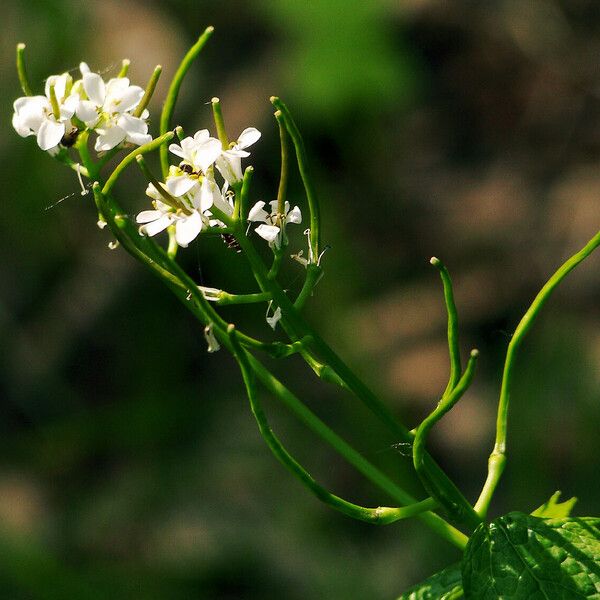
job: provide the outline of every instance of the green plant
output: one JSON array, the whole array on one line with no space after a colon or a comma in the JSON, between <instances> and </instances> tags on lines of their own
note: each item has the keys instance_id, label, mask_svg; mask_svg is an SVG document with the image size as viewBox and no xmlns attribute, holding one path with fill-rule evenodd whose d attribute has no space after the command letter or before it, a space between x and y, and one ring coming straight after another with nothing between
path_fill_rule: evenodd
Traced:
<instances>
[{"instance_id":1,"label":"green plant","mask_svg":"<svg viewBox=\"0 0 600 600\"><path fill-rule=\"evenodd\" d=\"M514 368L520 345L549 297L562 280L600 244L600 232L559 268L544 285L517 326L507 350L499 402L495 444L489 459L488 475L477 502L470 502L427 452L427 438L432 428L460 399L474 379L478 352L473 349L463 370L458 339L458 321L450 276L439 258L431 258L441 277L448 316L449 380L435 409L412 431L396 420L395 416L310 325L301 312L323 274L322 224L318 197L310 175L309 162L301 134L286 105L278 97L271 97L281 141L281 172L276 201L250 204L252 166L242 171L241 161L261 135L254 127L247 128L231 143L218 98L212 100L217 139L204 130L186 138L181 126L171 130L173 109L186 72L214 31L209 27L185 56L170 85L160 120L160 133L154 140L148 132L147 106L162 70L157 66L145 89L129 84L126 60L118 76L106 82L83 62L79 81L66 74L48 77L44 96L34 96L25 68L23 43L17 47L17 68L24 96L16 101L13 125L21 137L35 135L40 148L77 173L85 196L89 193L82 178L90 180L101 229L106 226L121 247L152 271L200 322L210 353L225 347L237 361L259 431L276 458L322 502L355 519L383 525L414 516L463 552L462 564L451 566L400 597L405 598L589 598L600 597L600 519L569 516L575 500L559 503L557 494L530 515L514 512L486 523L487 513L506 464L507 429ZM320 379L350 393L387 426L397 439L411 448L414 468L426 494L424 498L415 498L333 431L269 370L256 355L260 352L279 361L298 354ZM310 429L395 502L395 506L362 507L327 490L289 452L272 430L261 404L261 388L273 395ZM242 253L259 288L246 295L198 285L176 260L180 247L187 247L199 235L220 235L229 247ZM279 283L280 265L288 257L288 225L302 222L302 209L287 202L288 175L294 157L303 183L309 215L306 250L290 255L304 270L304 282L295 298ZM220 316L217 306L266 303L269 327L281 327L288 340L268 342L249 335ZM149 184L145 193L153 200L153 209L140 212L134 221L119 203L113 191L122 173L136 163ZM267 265L254 245L254 233L268 243L273 261ZM146 161L146 155L159 151L162 175L158 179ZM165 230L169 238L166 251L152 238ZM128 147L131 151L110 171L111 160ZM169 151L182 160L170 165ZM91 135L96 135L93 154L89 146Z\"/></svg>"}]
</instances>

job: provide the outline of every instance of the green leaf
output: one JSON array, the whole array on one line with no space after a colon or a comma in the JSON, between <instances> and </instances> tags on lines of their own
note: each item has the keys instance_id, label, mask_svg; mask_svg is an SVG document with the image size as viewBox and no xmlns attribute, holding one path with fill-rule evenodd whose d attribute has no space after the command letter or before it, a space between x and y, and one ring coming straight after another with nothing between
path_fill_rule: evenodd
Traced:
<instances>
[{"instance_id":1,"label":"green leaf","mask_svg":"<svg viewBox=\"0 0 600 600\"><path fill-rule=\"evenodd\" d=\"M558 502L561 495L561 491L556 491L550 498L548 501L531 513L532 516L544 518L554 518L569 517L572 510L577 501L577 497L573 497L563 502Z\"/></svg>"},{"instance_id":2,"label":"green leaf","mask_svg":"<svg viewBox=\"0 0 600 600\"><path fill-rule=\"evenodd\" d=\"M469 540L462 563L462 579L466 598L480 600L545 600L600 599L600 518L564 518L546 519L514 512L488 523L480 525Z\"/></svg>"},{"instance_id":3,"label":"green leaf","mask_svg":"<svg viewBox=\"0 0 600 600\"><path fill-rule=\"evenodd\" d=\"M463 597L461 569L460 564L455 564L432 576L426 580L415 586L400 596L397 600L453 600Z\"/></svg>"}]
</instances>

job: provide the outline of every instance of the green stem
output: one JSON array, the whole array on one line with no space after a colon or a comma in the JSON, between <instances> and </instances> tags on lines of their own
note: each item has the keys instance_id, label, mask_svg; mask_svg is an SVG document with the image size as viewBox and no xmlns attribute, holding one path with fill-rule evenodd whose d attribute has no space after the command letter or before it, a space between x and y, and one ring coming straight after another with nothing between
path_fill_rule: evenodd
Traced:
<instances>
[{"instance_id":1,"label":"green stem","mask_svg":"<svg viewBox=\"0 0 600 600\"><path fill-rule=\"evenodd\" d=\"M444 395L450 392L456 385L461 376L462 370L458 337L458 319L451 279L448 270L438 258L432 256L430 263L438 269L443 285L444 295L447 312L447 335L450 359L450 377Z\"/></svg>"},{"instance_id":2,"label":"green stem","mask_svg":"<svg viewBox=\"0 0 600 600\"><path fill-rule=\"evenodd\" d=\"M243 224L246 222L249 210L249 194L250 186L254 170L252 166L248 166L245 170L240 193L239 214L234 216Z\"/></svg>"},{"instance_id":3,"label":"green stem","mask_svg":"<svg viewBox=\"0 0 600 600\"><path fill-rule=\"evenodd\" d=\"M126 77L129 70L130 64L130 60L128 59L123 59L121 68L117 76L118 78L122 78Z\"/></svg>"},{"instance_id":4,"label":"green stem","mask_svg":"<svg viewBox=\"0 0 600 600\"><path fill-rule=\"evenodd\" d=\"M147 85L143 96L133 113L133 116L140 117L148 105L154 93L157 84L159 79L162 72L162 67L159 65L157 65L154 70L149 80Z\"/></svg>"},{"instance_id":5,"label":"green stem","mask_svg":"<svg viewBox=\"0 0 600 600\"><path fill-rule=\"evenodd\" d=\"M301 134L286 105L277 97L273 96L270 100L274 106L280 113L282 119L295 147L297 161L301 177L305 190L309 206L310 216L310 239L313 255L317 261L320 251L320 209L318 200L308 165L308 161L304 144Z\"/></svg>"},{"instance_id":6,"label":"green stem","mask_svg":"<svg viewBox=\"0 0 600 600\"><path fill-rule=\"evenodd\" d=\"M137 148L127 155L123 159L115 168L108 179L102 190L102 195L107 196L111 191L122 172L133 162L137 160L137 156L154 151L154 150L165 147L168 142L172 140L174 136L174 132L168 132L153 140Z\"/></svg>"},{"instance_id":7,"label":"green stem","mask_svg":"<svg viewBox=\"0 0 600 600\"><path fill-rule=\"evenodd\" d=\"M220 306L227 305L235 305L256 303L267 302L271 300L270 294L262 292L260 293L238 294L231 294L224 291L219 291L218 298L215 303Z\"/></svg>"},{"instance_id":8,"label":"green stem","mask_svg":"<svg viewBox=\"0 0 600 600\"><path fill-rule=\"evenodd\" d=\"M219 98L213 97L211 100L213 115L218 137L221 142L223 150L227 150L229 146L229 142L224 123L224 119L223 117L222 110Z\"/></svg>"},{"instance_id":9,"label":"green stem","mask_svg":"<svg viewBox=\"0 0 600 600\"><path fill-rule=\"evenodd\" d=\"M306 322L276 281L269 279L265 266L251 242L242 232L238 231L236 236L245 256L249 262L261 290L272 294L274 304L282 309L281 323L292 342L305 337L311 340L308 350L312 349L325 364L332 368L347 389L351 391L370 411L379 418L400 441L412 443L414 438L407 428L398 422L388 408L356 375L311 327ZM428 454L424 454L424 460L430 476L436 479L440 489L444 489L447 496L453 499L453 503L461 508L452 515L460 524L466 515L467 520L464 524L471 527L474 520L469 516L472 511L472 507L449 478Z\"/></svg>"},{"instance_id":10,"label":"green stem","mask_svg":"<svg viewBox=\"0 0 600 600\"><path fill-rule=\"evenodd\" d=\"M278 205L278 214L285 216L285 203L287 192L289 165L288 134L287 133L284 119L281 111L277 110L275 113L275 117L278 123L280 136L281 158L281 167L280 178L277 197Z\"/></svg>"},{"instance_id":11,"label":"green stem","mask_svg":"<svg viewBox=\"0 0 600 600\"><path fill-rule=\"evenodd\" d=\"M160 134L162 135L168 132L171 126L171 119L182 82L192 63L206 44L215 29L211 25L203 33L187 53L181 62L173 78L166 97L160 119ZM163 175L166 178L169 169L168 152L168 148L165 146L160 148L160 158Z\"/></svg>"},{"instance_id":12,"label":"green stem","mask_svg":"<svg viewBox=\"0 0 600 600\"><path fill-rule=\"evenodd\" d=\"M222 345L232 351L232 347L227 332L227 325L223 320L212 308L196 286L174 261L170 260L163 250L151 240L137 234L137 230L128 218L124 217L122 211L112 196L105 196L97 182L93 188L99 211L125 250L140 260L156 274L179 299L204 325L213 324L215 334ZM321 421L297 398L286 388L252 355L248 359L253 370L266 388L281 399L290 410L361 472L398 502L402 504L413 504L415 499L372 465ZM461 549L465 547L467 540L466 536L435 514L427 512L418 517L442 537ZM239 338L242 343L268 351L270 345L259 342L238 333Z\"/></svg>"},{"instance_id":13,"label":"green stem","mask_svg":"<svg viewBox=\"0 0 600 600\"><path fill-rule=\"evenodd\" d=\"M31 96L34 95L28 78L24 57L24 53L26 46L24 43L18 43L16 49L16 63L18 76L20 84L24 94L27 96Z\"/></svg>"},{"instance_id":14,"label":"green stem","mask_svg":"<svg viewBox=\"0 0 600 600\"><path fill-rule=\"evenodd\" d=\"M438 507L437 502L430 498L407 506L394 508L388 507L366 508L350 502L330 492L318 483L284 447L272 430L261 405L256 387L256 377L248 361L247 355L240 345L233 324L228 328L234 356L238 361L250 403L251 409L256 421L261 435L269 448L276 458L318 498L331 507L353 518L375 524L389 524L402 519L415 516L423 512L432 510Z\"/></svg>"},{"instance_id":15,"label":"green stem","mask_svg":"<svg viewBox=\"0 0 600 600\"><path fill-rule=\"evenodd\" d=\"M474 374L478 352L473 349L464 374L450 392L443 395L437 406L423 421L417 429L412 448L413 454L413 462L417 473L427 492L434 498L452 515L460 514L460 522L466 523L473 528L477 527L481 521L477 514L466 500L456 503L456 496L463 496L456 487L450 495L447 486L439 486L437 474L430 472L425 453L426 440L431 429L458 401L471 384ZM464 509L467 504L469 509Z\"/></svg>"},{"instance_id":16,"label":"green stem","mask_svg":"<svg viewBox=\"0 0 600 600\"><path fill-rule=\"evenodd\" d=\"M80 156L81 162L87 171L87 176L92 180L97 180L99 177L99 166L95 163L90 154L88 145L89 137L89 131L82 131L79 135L76 144L76 148Z\"/></svg>"},{"instance_id":17,"label":"green stem","mask_svg":"<svg viewBox=\"0 0 600 600\"><path fill-rule=\"evenodd\" d=\"M250 355L248 359L254 372L265 388L280 399L288 409L292 412L310 429L333 448L370 481L384 491L399 504L409 505L415 502L414 498L386 476L332 430L313 413L267 369L256 359ZM443 519L434 513L427 512L419 515L420 519L439 535L459 548L464 549L468 540L464 534L453 527Z\"/></svg>"},{"instance_id":18,"label":"green stem","mask_svg":"<svg viewBox=\"0 0 600 600\"><path fill-rule=\"evenodd\" d=\"M495 445L489 460L487 478L475 508L481 516L485 516L492 498L505 466L508 413L512 388L514 367L518 350L524 338L532 326L540 311L554 290L571 271L591 254L600 244L600 232L598 232L581 250L569 258L549 279L537 295L517 326L508 347L504 366L497 419Z\"/></svg>"},{"instance_id":19,"label":"green stem","mask_svg":"<svg viewBox=\"0 0 600 600\"><path fill-rule=\"evenodd\" d=\"M299 311L302 309L311 295L314 288L322 276L323 272L322 268L316 264L312 263L309 263L306 268L306 277L303 286L294 303L295 309Z\"/></svg>"}]
</instances>

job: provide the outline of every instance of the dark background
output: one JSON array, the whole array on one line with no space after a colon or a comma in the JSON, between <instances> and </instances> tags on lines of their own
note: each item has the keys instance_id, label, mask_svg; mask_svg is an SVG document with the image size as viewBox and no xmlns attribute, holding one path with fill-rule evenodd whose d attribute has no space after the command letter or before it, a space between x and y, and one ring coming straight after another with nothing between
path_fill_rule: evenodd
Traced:
<instances>
[{"instance_id":1,"label":"dark background","mask_svg":"<svg viewBox=\"0 0 600 600\"><path fill-rule=\"evenodd\" d=\"M183 86L175 119L189 131L211 126L209 99L220 96L231 137L251 124L264 133L251 158L257 170L253 200L275 197L279 165L278 138L268 97L276 93L288 102L305 136L323 207L326 274L307 310L310 320L411 428L434 406L448 373L442 288L428 261L432 254L444 259L454 277L464 355L474 345L482 351L476 382L460 404L434 431L431 450L474 501L484 480L505 349L519 318L548 275L597 231L600 188L600 8L595 0L542 0L482 2L320 0L95 2L13 0L3 3L2 74L0 269L0 401L0 597L14 599L114 598L149 599L387 599L460 557L458 552L413 520L379 528L350 520L322 506L274 460L256 431L235 364L225 352L207 355L199 327L160 283L121 250L108 251L109 234L99 231L90 198L80 196L75 176L39 151L33 138L22 141L10 127L11 104L20 93L13 60L15 43L26 41L31 81L40 90L45 76L75 68L81 59L110 76L125 56L132 60L131 79L142 86L157 62L165 67L152 110L152 132L156 133L160 102L179 59L208 23L217 30ZM598 257L593 257L572 274L544 310L526 342L517 367L509 436L509 465L493 505L493 514L536 508L557 489L580 498L575 514L599 514L597 474L600 340ZM368 457L420 496L408 459L393 448L394 440L349 397L311 379L299 361L291 360L275 368L312 408ZM314 475L336 493L371 506L390 503L271 400L266 405L277 432ZM244 261L217 240L201 240L179 256L187 269L206 284L236 292L252 289ZM146 205L143 179L134 170L119 187L120 198L134 213ZM262 307L224 310L224 316L265 334ZM290 289L298 289L301 266L289 263L282 277ZM290 200L305 202L295 174ZM302 227L297 227L289 249L302 248Z\"/></svg>"}]
</instances>

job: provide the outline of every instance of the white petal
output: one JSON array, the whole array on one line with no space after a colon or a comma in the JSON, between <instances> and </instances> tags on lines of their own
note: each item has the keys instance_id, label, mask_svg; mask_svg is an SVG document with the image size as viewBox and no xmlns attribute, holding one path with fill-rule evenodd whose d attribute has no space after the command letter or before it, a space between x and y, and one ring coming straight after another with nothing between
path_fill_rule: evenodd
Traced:
<instances>
[{"instance_id":1,"label":"white petal","mask_svg":"<svg viewBox=\"0 0 600 600\"><path fill-rule=\"evenodd\" d=\"M290 223L294 223L298 224L302 222L302 217L300 208L298 206L294 206L294 208L287 214L286 218L286 222Z\"/></svg>"},{"instance_id":2,"label":"white petal","mask_svg":"<svg viewBox=\"0 0 600 600\"><path fill-rule=\"evenodd\" d=\"M35 133L28 127L23 125L21 119L18 114L18 113L14 112L12 119L12 123L13 127L16 131L21 137L26 137Z\"/></svg>"},{"instance_id":3,"label":"white petal","mask_svg":"<svg viewBox=\"0 0 600 600\"><path fill-rule=\"evenodd\" d=\"M89 99L99 107L103 105L106 95L106 87L102 78L97 73L83 73L83 87Z\"/></svg>"},{"instance_id":4,"label":"white petal","mask_svg":"<svg viewBox=\"0 0 600 600\"><path fill-rule=\"evenodd\" d=\"M91 72L90 68L87 63L83 62L81 62L79 66L79 69L82 75L82 76L86 74Z\"/></svg>"},{"instance_id":5,"label":"white petal","mask_svg":"<svg viewBox=\"0 0 600 600\"><path fill-rule=\"evenodd\" d=\"M176 144L170 144L168 150L172 153L181 158L185 158L182 147Z\"/></svg>"},{"instance_id":6,"label":"white petal","mask_svg":"<svg viewBox=\"0 0 600 600\"><path fill-rule=\"evenodd\" d=\"M147 223L158 220L165 214L160 211L156 210L147 210L139 213L136 218L136 223Z\"/></svg>"},{"instance_id":7,"label":"white petal","mask_svg":"<svg viewBox=\"0 0 600 600\"><path fill-rule=\"evenodd\" d=\"M238 157L228 157L226 152L223 152L220 157L217 158L216 163L217 168L225 180L231 185L242 179L241 162Z\"/></svg>"},{"instance_id":8,"label":"white petal","mask_svg":"<svg viewBox=\"0 0 600 600\"><path fill-rule=\"evenodd\" d=\"M267 322L272 328L274 330L278 322L281 318L282 314L281 309L280 307L277 307L271 317L267 316L266 319Z\"/></svg>"},{"instance_id":9,"label":"white petal","mask_svg":"<svg viewBox=\"0 0 600 600\"><path fill-rule=\"evenodd\" d=\"M110 150L115 147L125 139L126 133L121 127L113 126L102 131L104 132L97 137L95 144L95 149L97 152Z\"/></svg>"},{"instance_id":10,"label":"white petal","mask_svg":"<svg viewBox=\"0 0 600 600\"><path fill-rule=\"evenodd\" d=\"M247 148L259 140L261 136L260 130L259 132L255 127L245 128L238 138L237 146L241 149Z\"/></svg>"},{"instance_id":11,"label":"white petal","mask_svg":"<svg viewBox=\"0 0 600 600\"><path fill-rule=\"evenodd\" d=\"M205 142L197 147L194 157L194 164L200 168L204 173L213 164L220 155L222 150L222 146L220 141L214 138L210 138Z\"/></svg>"},{"instance_id":12,"label":"white petal","mask_svg":"<svg viewBox=\"0 0 600 600\"><path fill-rule=\"evenodd\" d=\"M187 247L189 243L197 237L202 228L202 219L200 215L197 211L193 211L191 215L184 219L177 220L175 226L175 236L177 244L183 247Z\"/></svg>"},{"instance_id":13,"label":"white petal","mask_svg":"<svg viewBox=\"0 0 600 600\"><path fill-rule=\"evenodd\" d=\"M208 129L204 129L196 132L193 137L194 142L201 144L205 143L210 137L210 134Z\"/></svg>"},{"instance_id":14,"label":"white petal","mask_svg":"<svg viewBox=\"0 0 600 600\"><path fill-rule=\"evenodd\" d=\"M265 224L260 224L255 230L258 235L270 243L275 241L278 236L280 231L279 227Z\"/></svg>"},{"instance_id":15,"label":"white petal","mask_svg":"<svg viewBox=\"0 0 600 600\"><path fill-rule=\"evenodd\" d=\"M117 112L124 113L134 108L140 101L144 94L144 90L138 86L131 86L126 89L120 97L117 105L115 102Z\"/></svg>"},{"instance_id":16,"label":"white petal","mask_svg":"<svg viewBox=\"0 0 600 600\"><path fill-rule=\"evenodd\" d=\"M171 224L173 220L173 216L170 214L164 214L163 216L156 220L148 223L140 227L140 231L144 233L149 236L153 236L163 231Z\"/></svg>"},{"instance_id":17,"label":"white petal","mask_svg":"<svg viewBox=\"0 0 600 600\"><path fill-rule=\"evenodd\" d=\"M170 194L176 197L180 197L188 192L198 183L196 179L192 179L186 175L179 176L171 177L166 181L166 187Z\"/></svg>"},{"instance_id":18,"label":"white petal","mask_svg":"<svg viewBox=\"0 0 600 600\"><path fill-rule=\"evenodd\" d=\"M260 221L265 221L269 214L262 208L265 206L265 202L259 200L250 210L248 216L248 220L253 222Z\"/></svg>"},{"instance_id":19,"label":"white petal","mask_svg":"<svg viewBox=\"0 0 600 600\"><path fill-rule=\"evenodd\" d=\"M46 113L51 111L50 105L47 99L42 96L35 96L33 97L25 97L17 99L14 103L15 114L17 115L18 126L22 131L26 128L32 130L32 132L37 133L42 123L46 117ZM17 129L15 125L15 120L13 120L13 126Z\"/></svg>"},{"instance_id":20,"label":"white petal","mask_svg":"<svg viewBox=\"0 0 600 600\"><path fill-rule=\"evenodd\" d=\"M65 125L49 119L45 119L42 123L38 132L37 139L39 147L43 150L49 150L57 146L65 133Z\"/></svg>"},{"instance_id":21,"label":"white petal","mask_svg":"<svg viewBox=\"0 0 600 600\"><path fill-rule=\"evenodd\" d=\"M152 141L152 136L148 134L141 134L135 133L126 136L126 141L137 146L141 146L148 143Z\"/></svg>"},{"instance_id":22,"label":"white petal","mask_svg":"<svg viewBox=\"0 0 600 600\"><path fill-rule=\"evenodd\" d=\"M99 116L96 109L96 105L92 102L88 100L80 102L76 109L76 114L79 119L84 122L89 126L93 126L97 121Z\"/></svg>"},{"instance_id":23,"label":"white petal","mask_svg":"<svg viewBox=\"0 0 600 600\"><path fill-rule=\"evenodd\" d=\"M137 133L138 134L147 134L148 130L148 124L142 119L128 114L124 114L119 117L117 121L117 125L125 130L129 135Z\"/></svg>"}]
</instances>

